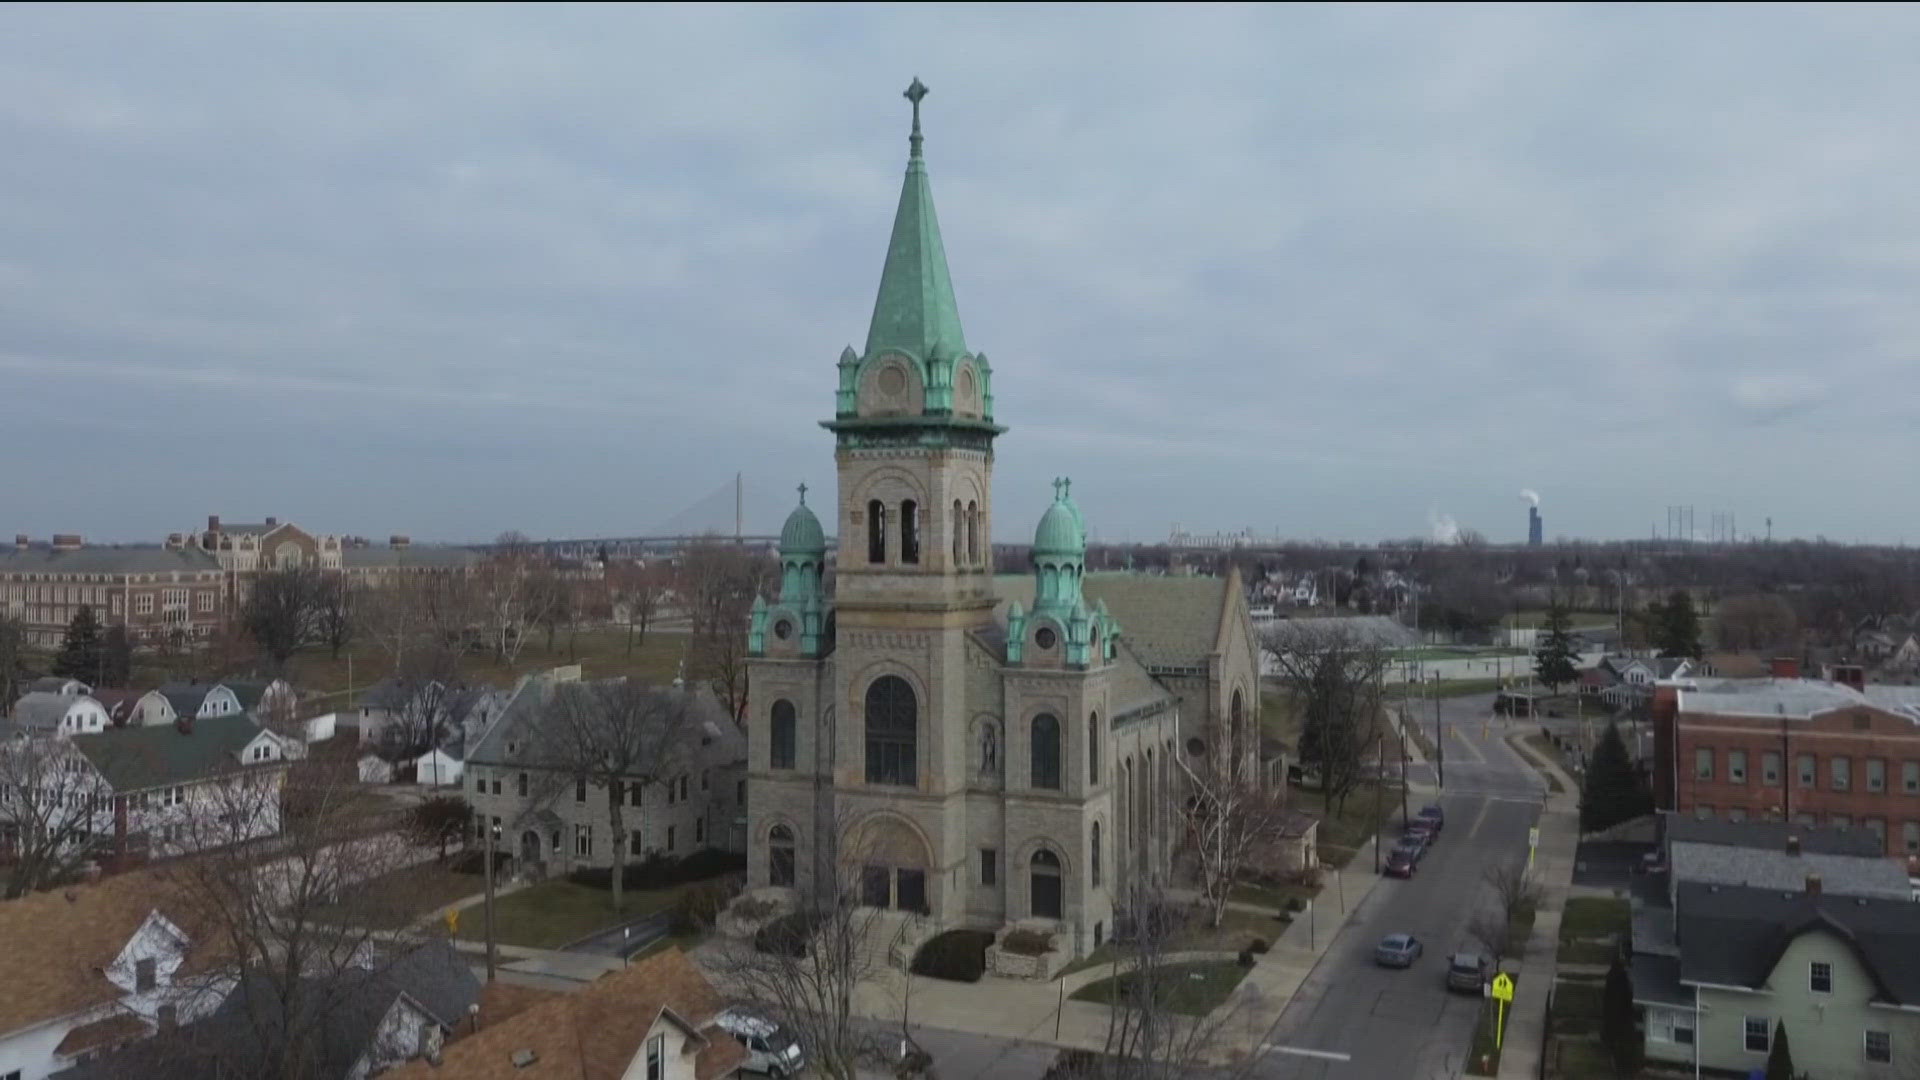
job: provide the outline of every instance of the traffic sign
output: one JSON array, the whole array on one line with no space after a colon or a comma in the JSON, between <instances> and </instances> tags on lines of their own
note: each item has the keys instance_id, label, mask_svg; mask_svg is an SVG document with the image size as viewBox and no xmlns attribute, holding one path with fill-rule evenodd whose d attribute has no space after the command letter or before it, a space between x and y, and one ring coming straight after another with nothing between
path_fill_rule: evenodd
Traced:
<instances>
[{"instance_id":1,"label":"traffic sign","mask_svg":"<svg viewBox=\"0 0 1920 1080\"><path fill-rule=\"evenodd\" d=\"M1510 1003L1514 996L1514 985L1510 976L1504 972L1500 972L1492 981L1491 996L1501 1001Z\"/></svg>"},{"instance_id":2,"label":"traffic sign","mask_svg":"<svg viewBox=\"0 0 1920 1080\"><path fill-rule=\"evenodd\" d=\"M1510 976L1504 972L1500 972L1493 980L1490 988L1491 996L1497 1001L1496 1050L1503 1046L1504 1036L1504 1019L1505 1013L1513 998L1513 982Z\"/></svg>"}]
</instances>

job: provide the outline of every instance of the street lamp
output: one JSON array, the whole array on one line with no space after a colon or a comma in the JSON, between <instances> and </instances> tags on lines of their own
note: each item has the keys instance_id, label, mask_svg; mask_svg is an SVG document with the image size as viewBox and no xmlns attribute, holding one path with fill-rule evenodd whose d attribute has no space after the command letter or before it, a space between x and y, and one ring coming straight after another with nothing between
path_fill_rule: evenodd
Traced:
<instances>
[{"instance_id":1,"label":"street lamp","mask_svg":"<svg viewBox=\"0 0 1920 1080\"><path fill-rule=\"evenodd\" d=\"M494 866L496 846L501 831L498 819L486 822L484 859L485 865L485 901L484 916L485 926L487 979L489 983L495 981L497 964L494 913L495 879Z\"/></svg>"}]
</instances>

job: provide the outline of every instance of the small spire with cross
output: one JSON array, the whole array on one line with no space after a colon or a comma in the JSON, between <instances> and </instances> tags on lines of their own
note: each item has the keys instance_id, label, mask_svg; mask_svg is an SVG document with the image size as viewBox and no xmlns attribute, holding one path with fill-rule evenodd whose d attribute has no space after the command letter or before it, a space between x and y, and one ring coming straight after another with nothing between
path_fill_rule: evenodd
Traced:
<instances>
[{"instance_id":1,"label":"small spire with cross","mask_svg":"<svg viewBox=\"0 0 1920 1080\"><path fill-rule=\"evenodd\" d=\"M807 489L807 485L803 482L798 485L799 500L801 505L805 506L805 497Z\"/></svg>"},{"instance_id":2,"label":"small spire with cross","mask_svg":"<svg viewBox=\"0 0 1920 1080\"><path fill-rule=\"evenodd\" d=\"M912 104L912 128L910 137L911 157L920 158L923 141L920 120L920 105L923 98L928 94L929 90L916 76L903 94Z\"/></svg>"},{"instance_id":3,"label":"small spire with cross","mask_svg":"<svg viewBox=\"0 0 1920 1080\"><path fill-rule=\"evenodd\" d=\"M1059 482L1060 488L1060 496L1063 501L1070 498L1070 491L1071 479L1068 477L1062 477Z\"/></svg>"}]
</instances>

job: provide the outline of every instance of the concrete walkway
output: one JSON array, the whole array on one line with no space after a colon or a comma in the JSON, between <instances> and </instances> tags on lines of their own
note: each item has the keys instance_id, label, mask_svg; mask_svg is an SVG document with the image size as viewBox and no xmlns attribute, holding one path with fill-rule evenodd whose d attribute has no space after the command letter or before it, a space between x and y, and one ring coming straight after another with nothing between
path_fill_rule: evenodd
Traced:
<instances>
[{"instance_id":1,"label":"concrete walkway","mask_svg":"<svg viewBox=\"0 0 1920 1080\"><path fill-rule=\"evenodd\" d=\"M1541 901L1518 976L1514 1003L1510 1009L1498 1075L1501 1080L1531 1080L1539 1075L1548 1026L1547 1000L1556 972L1559 929L1564 905L1571 890L1576 852L1579 843L1578 784L1556 763L1537 754L1516 735L1508 736L1508 742L1536 771L1557 776L1564 790L1547 794L1540 820L1540 841L1535 853L1534 871L1541 884Z\"/></svg>"}]
</instances>

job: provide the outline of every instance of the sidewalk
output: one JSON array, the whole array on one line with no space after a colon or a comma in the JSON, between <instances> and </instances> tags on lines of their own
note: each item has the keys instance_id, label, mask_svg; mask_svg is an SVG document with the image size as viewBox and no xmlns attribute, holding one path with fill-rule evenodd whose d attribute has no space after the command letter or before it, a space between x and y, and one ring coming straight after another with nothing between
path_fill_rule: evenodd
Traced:
<instances>
[{"instance_id":1,"label":"sidewalk","mask_svg":"<svg viewBox=\"0 0 1920 1080\"><path fill-rule=\"evenodd\" d=\"M1508 1016L1506 1036L1498 1073L1500 1080L1531 1080L1539 1075L1547 1031L1547 1000L1557 968L1557 949L1562 910L1571 889L1577 847L1579 842L1578 784L1554 762L1539 757L1515 735L1508 736L1508 743L1535 771L1554 774L1563 786L1563 792L1547 794L1540 821L1540 841L1535 856L1535 871L1541 883L1541 901L1517 980L1515 999Z\"/></svg>"}]
</instances>

